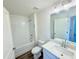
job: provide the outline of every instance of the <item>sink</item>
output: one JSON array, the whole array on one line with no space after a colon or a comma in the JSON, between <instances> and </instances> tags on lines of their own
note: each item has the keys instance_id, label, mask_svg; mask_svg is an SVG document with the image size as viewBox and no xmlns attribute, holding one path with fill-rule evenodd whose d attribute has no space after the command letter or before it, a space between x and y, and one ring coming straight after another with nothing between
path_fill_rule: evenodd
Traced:
<instances>
[{"instance_id":1,"label":"sink","mask_svg":"<svg viewBox=\"0 0 79 59\"><path fill-rule=\"evenodd\" d=\"M71 49L67 47L65 49L64 47L61 47L61 45L53 42L48 42L48 43L46 43L45 45L43 45L43 48L44 48L49 51L51 53L58 57L58 58L60 58L60 59L75 59L75 50L74 51ZM53 43L53 44L52 43ZM51 45L52 44L52 45Z\"/></svg>"},{"instance_id":2,"label":"sink","mask_svg":"<svg viewBox=\"0 0 79 59\"><path fill-rule=\"evenodd\" d=\"M55 45L55 47L56 49L64 54L71 56L75 55L74 54L74 53L69 50L67 49L69 48L64 48L60 46Z\"/></svg>"}]
</instances>

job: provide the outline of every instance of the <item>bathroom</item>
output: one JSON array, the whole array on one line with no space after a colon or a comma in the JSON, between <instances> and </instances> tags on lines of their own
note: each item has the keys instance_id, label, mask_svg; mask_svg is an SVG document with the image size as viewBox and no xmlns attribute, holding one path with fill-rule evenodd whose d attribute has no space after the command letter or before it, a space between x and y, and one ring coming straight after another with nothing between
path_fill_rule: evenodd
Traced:
<instances>
[{"instance_id":1,"label":"bathroom","mask_svg":"<svg viewBox=\"0 0 79 59\"><path fill-rule=\"evenodd\" d=\"M3 40L3 58L6 59L76 59L76 1L74 0L43 0L3 0L3 33L4 31L3 35L4 39Z\"/></svg>"}]
</instances>

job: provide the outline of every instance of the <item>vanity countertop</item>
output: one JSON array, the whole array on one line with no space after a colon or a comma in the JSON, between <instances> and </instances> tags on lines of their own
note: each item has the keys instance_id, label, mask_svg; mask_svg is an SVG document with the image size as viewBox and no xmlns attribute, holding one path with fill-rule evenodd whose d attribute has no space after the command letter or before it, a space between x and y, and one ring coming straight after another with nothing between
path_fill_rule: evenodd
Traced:
<instances>
[{"instance_id":1,"label":"vanity countertop","mask_svg":"<svg viewBox=\"0 0 79 59\"><path fill-rule=\"evenodd\" d=\"M58 57L58 58L60 58L60 59L75 59L75 53L76 51L69 48L63 48L61 49L61 47L59 46L60 45L55 42L53 40L48 42L42 46L45 49L48 50L51 53ZM67 52L66 52L67 49ZM63 56L62 56L63 53ZM68 55L68 54L70 54ZM70 53L69 52L70 52Z\"/></svg>"}]
</instances>

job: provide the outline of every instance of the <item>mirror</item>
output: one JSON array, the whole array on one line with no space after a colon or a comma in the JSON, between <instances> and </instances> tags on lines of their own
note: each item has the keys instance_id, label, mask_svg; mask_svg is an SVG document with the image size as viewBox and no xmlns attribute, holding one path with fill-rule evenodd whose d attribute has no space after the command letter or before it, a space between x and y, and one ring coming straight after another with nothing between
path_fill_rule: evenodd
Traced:
<instances>
[{"instance_id":1,"label":"mirror","mask_svg":"<svg viewBox=\"0 0 79 59\"><path fill-rule=\"evenodd\" d=\"M72 7L67 10L63 10L58 13L55 13L51 15L50 23L51 35L51 39L58 38L69 40L69 41L76 42L76 7Z\"/></svg>"}]
</instances>

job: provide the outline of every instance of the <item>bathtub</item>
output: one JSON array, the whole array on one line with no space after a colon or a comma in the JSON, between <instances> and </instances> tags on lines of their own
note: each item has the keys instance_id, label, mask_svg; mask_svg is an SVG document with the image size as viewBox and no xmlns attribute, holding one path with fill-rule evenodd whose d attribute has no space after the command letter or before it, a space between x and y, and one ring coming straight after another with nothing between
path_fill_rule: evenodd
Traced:
<instances>
[{"instance_id":1,"label":"bathtub","mask_svg":"<svg viewBox=\"0 0 79 59\"><path fill-rule=\"evenodd\" d=\"M26 43L26 44L16 48L15 51L15 57L17 57L31 50L34 46L34 43L36 42L30 42Z\"/></svg>"}]
</instances>

